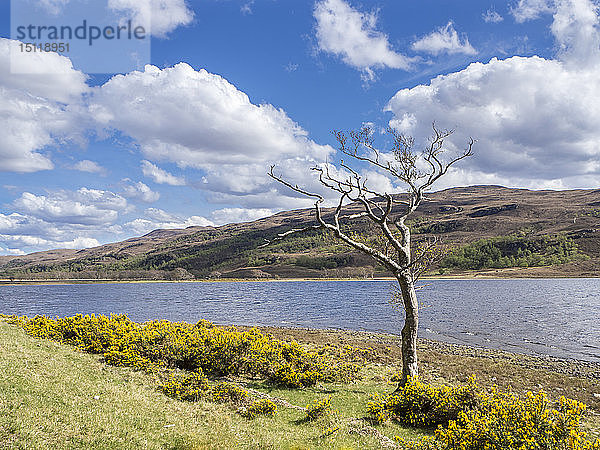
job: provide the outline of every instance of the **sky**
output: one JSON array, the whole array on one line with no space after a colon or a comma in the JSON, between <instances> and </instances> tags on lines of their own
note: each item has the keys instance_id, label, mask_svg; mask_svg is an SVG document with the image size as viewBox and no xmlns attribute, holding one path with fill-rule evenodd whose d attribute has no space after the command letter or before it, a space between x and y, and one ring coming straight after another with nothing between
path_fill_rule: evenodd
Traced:
<instances>
[{"instance_id":1,"label":"sky","mask_svg":"<svg viewBox=\"0 0 600 450\"><path fill-rule=\"evenodd\" d=\"M154 229L211 226L257 219L285 210L312 206L310 202L265 175L272 163L285 178L316 192L320 189L310 167L340 162L332 130L351 130L369 124L383 153L391 145L384 132L388 126L415 137L417 146L426 144L432 124L455 131L447 142L450 151L459 150L473 137L475 154L448 173L435 189L484 183L532 189L599 188L600 176L600 37L598 4L592 0L518 0L503 2L480 0L363 1L351 0L94 0L119 20L143 24L148 34L149 57L118 73L89 73L85 61L67 53L18 53L20 72L15 70L14 52L22 44L11 31L11 6L26 1L42 15L64 18L78 0L1 0L0 5L0 255L16 255L56 248L87 248L144 234ZM375 188L389 193L402 191L402 186L365 165L356 168ZM92 58L101 64L118 61L110 53Z\"/></svg>"}]
</instances>

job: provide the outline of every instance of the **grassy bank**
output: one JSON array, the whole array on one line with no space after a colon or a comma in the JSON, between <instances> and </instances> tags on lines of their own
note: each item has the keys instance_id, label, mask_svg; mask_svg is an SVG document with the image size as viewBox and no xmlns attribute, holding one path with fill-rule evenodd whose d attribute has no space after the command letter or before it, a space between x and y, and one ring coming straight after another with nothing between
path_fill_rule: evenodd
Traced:
<instances>
[{"instance_id":1,"label":"grassy bank","mask_svg":"<svg viewBox=\"0 0 600 450\"><path fill-rule=\"evenodd\" d=\"M19 328L0 321L0 448L74 448L97 449L120 448L178 449L207 448L377 448L380 442L374 436L336 432L331 436L324 436L329 425L325 423L300 423L305 414L301 409L279 406L276 416L250 420L242 417L231 407L206 401L191 403L172 399L159 392L155 376L123 367L107 366L100 358L48 340L38 340L28 336ZM290 404L302 407L331 393L334 406L344 418L363 414L369 393L389 391L391 385L370 380L347 386L326 383L317 387L298 390L272 388L259 382L237 380L241 385L287 400ZM417 437L420 432L393 425L383 432L389 436ZM378 371L383 377L385 369Z\"/></svg>"},{"instance_id":2,"label":"grassy bank","mask_svg":"<svg viewBox=\"0 0 600 450\"><path fill-rule=\"evenodd\" d=\"M247 390L257 398L267 395L277 403L277 415L249 420L237 413L235 406L202 400L192 403L172 399L159 392L157 374L106 365L101 356L84 353L72 347L47 340L30 338L22 329L0 322L0 448L305 448L380 448L396 435L411 440L432 431L404 427L393 421L373 429L362 420L370 394L391 392L395 386L388 380L398 371L399 356L396 337L376 334L306 330L264 329L282 340L295 339L311 349L327 345L337 349L348 345L370 349L368 358L361 363L361 378L350 383L324 382L300 389L278 387L259 379L229 375L226 379ZM475 374L483 388L495 385L517 392L544 389L553 401L563 395L586 402L590 407L582 426L597 435L600 428L600 401L597 397L600 373L597 366L582 363L542 359L421 341L422 379L435 384L456 384ZM329 396L336 411L332 416L312 422L302 421L306 414L302 407Z\"/></svg>"}]
</instances>

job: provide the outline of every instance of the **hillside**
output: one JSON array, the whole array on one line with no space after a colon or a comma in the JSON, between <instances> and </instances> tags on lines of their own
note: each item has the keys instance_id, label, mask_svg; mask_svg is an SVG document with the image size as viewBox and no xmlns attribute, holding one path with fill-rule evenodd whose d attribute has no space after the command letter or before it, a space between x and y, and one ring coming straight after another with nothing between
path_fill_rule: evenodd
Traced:
<instances>
[{"instance_id":1,"label":"hillside","mask_svg":"<svg viewBox=\"0 0 600 450\"><path fill-rule=\"evenodd\" d=\"M270 217L247 223L231 224L219 227L192 227L180 230L156 230L144 236L84 250L54 250L22 256L0 256L0 278L194 279L223 278L357 277L386 276L385 272L370 259L320 232L298 235L262 248L264 242L282 232L314 222L313 210L307 209L279 213ZM493 186L461 187L431 193L410 222L415 240L436 236L453 251L429 273L437 275L481 274L499 276L600 276L600 190L534 191ZM358 219L359 233L367 238L371 233L371 226L363 219ZM348 205L347 213L359 210L357 205Z\"/></svg>"}]
</instances>

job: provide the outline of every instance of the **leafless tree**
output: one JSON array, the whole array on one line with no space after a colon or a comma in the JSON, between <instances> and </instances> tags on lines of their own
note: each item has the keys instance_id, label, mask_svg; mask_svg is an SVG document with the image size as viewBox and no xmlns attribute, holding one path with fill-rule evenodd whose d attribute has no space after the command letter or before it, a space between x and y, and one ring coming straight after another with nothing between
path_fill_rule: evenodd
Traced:
<instances>
[{"instance_id":1,"label":"leafless tree","mask_svg":"<svg viewBox=\"0 0 600 450\"><path fill-rule=\"evenodd\" d=\"M274 173L275 166L271 166L269 174L272 178L298 193L314 199L317 224L288 231L277 236L277 241L290 235L311 230L326 230L350 246L370 256L392 273L398 283L398 297L403 307L405 316L401 335L403 366L401 386L405 384L409 377L418 377L417 350L417 338L419 307L416 294L415 283L424 271L435 252L436 242L421 243L411 251L411 231L405 221L425 199L425 193L439 179L446 174L451 166L472 154L474 140L470 139L465 150L449 158L444 142L452 134L452 130L439 130L433 123L433 134L424 149L416 151L414 139L390 128L386 131L392 140L391 152L384 153L374 147L373 131L367 127L348 133L337 131L332 132L339 143L339 151L357 164L370 166L405 186L405 193L399 196L373 190L357 170L342 160L339 166L344 175L340 176L332 173L328 164L311 168L318 173L320 183L336 193L339 198L333 214L324 215L322 209L324 196L306 190ZM351 231L358 218L368 218L380 239L366 239ZM360 207L360 212L342 216L343 209L351 202Z\"/></svg>"}]
</instances>

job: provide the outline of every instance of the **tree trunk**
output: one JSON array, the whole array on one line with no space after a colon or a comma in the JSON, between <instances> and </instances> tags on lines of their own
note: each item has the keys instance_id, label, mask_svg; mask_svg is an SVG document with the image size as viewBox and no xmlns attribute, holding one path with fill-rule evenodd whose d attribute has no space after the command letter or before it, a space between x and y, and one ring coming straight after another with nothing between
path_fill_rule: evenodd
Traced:
<instances>
[{"instance_id":1,"label":"tree trunk","mask_svg":"<svg viewBox=\"0 0 600 450\"><path fill-rule=\"evenodd\" d=\"M405 320L401 335L402 337L402 358L403 362L402 371L402 378L399 387L404 386L408 380L408 377L415 378L418 376L417 351L418 310L418 304L414 284L409 275L403 274L399 274L396 276L399 283L401 291L405 314Z\"/></svg>"}]
</instances>

